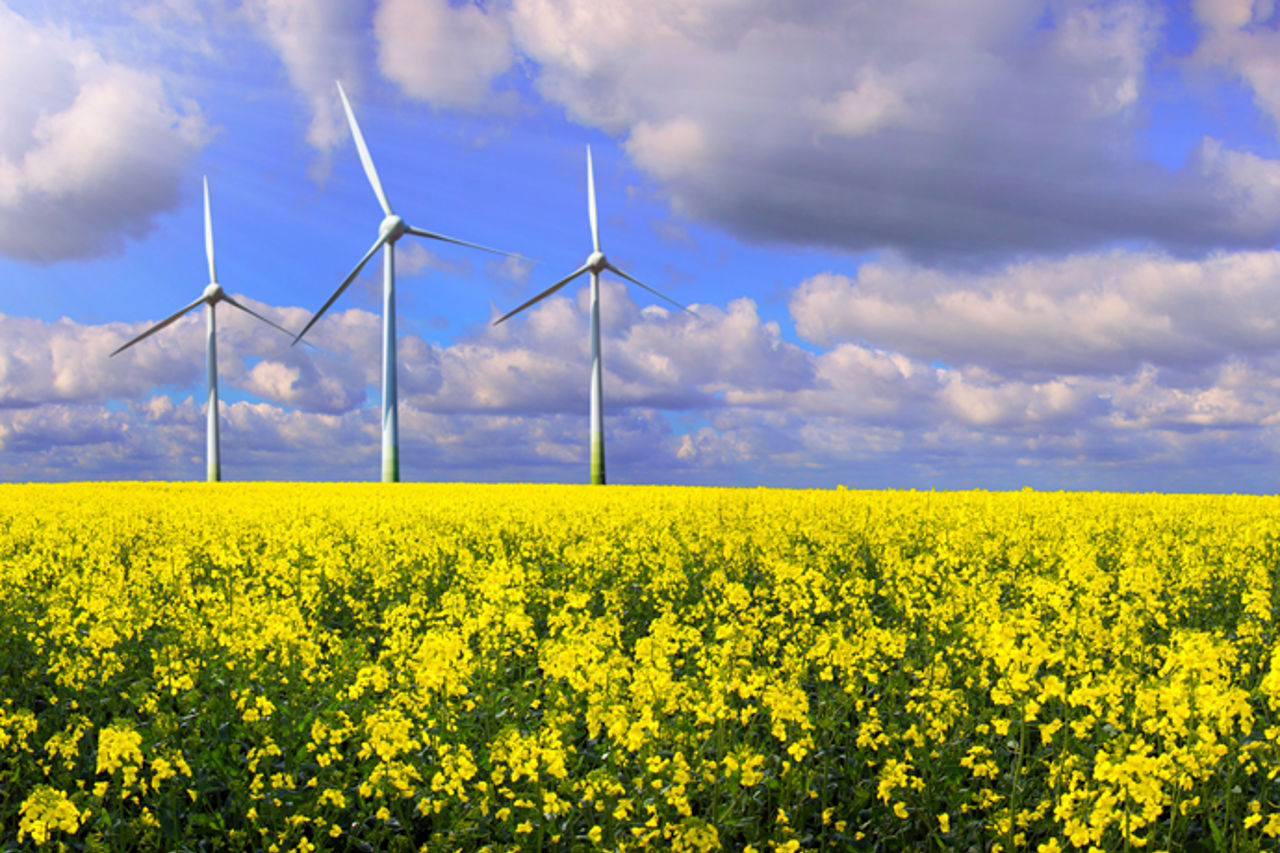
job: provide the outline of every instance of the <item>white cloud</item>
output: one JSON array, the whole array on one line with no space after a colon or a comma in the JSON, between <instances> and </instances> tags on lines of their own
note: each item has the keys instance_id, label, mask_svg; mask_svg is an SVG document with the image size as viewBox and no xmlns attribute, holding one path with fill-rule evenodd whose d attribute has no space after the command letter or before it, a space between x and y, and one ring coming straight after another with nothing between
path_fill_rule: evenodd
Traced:
<instances>
[{"instance_id":1,"label":"white cloud","mask_svg":"<svg viewBox=\"0 0 1280 853\"><path fill-rule=\"evenodd\" d=\"M772 406L781 410L823 416L843 416L868 425L919 426L937 417L935 401L944 380L939 372L900 353L846 343L842 343L814 357L814 380L810 384L774 397ZM749 400L726 394L727 402L745 404Z\"/></svg>"},{"instance_id":2,"label":"white cloud","mask_svg":"<svg viewBox=\"0 0 1280 853\"><path fill-rule=\"evenodd\" d=\"M444 272L450 275L461 276L471 275L472 263L465 258L458 259L444 258L426 248L420 240L402 242L396 246L396 272L398 276L413 276L432 270ZM379 278L379 295L381 291L381 283Z\"/></svg>"},{"instance_id":3,"label":"white cloud","mask_svg":"<svg viewBox=\"0 0 1280 853\"><path fill-rule=\"evenodd\" d=\"M1176 260L1157 253L1115 251L1011 264L990 272L950 274L907 263L867 263L852 277L827 273L809 278L793 293L789 307L799 333L825 346L839 340L865 341L921 359L984 366L1008 375L1129 373L1145 363L1161 366L1212 366L1235 354L1256 355L1274 352L1280 341L1280 251L1219 254L1198 262Z\"/></svg>"},{"instance_id":4,"label":"white cloud","mask_svg":"<svg viewBox=\"0 0 1280 853\"><path fill-rule=\"evenodd\" d=\"M1140 252L1114 252L1011 265L989 273L946 274L901 262L864 265L855 279L827 274L802 282L791 303L798 329L824 345L816 353L787 342L785 329L763 319L751 299L696 307L703 320L647 303L620 282L603 279L605 388L609 470L616 481L856 485L1265 488L1261 476L1280 450L1280 333L1273 322L1280 253L1240 253L1191 262ZM91 326L0 317L0 338L12 343L0 356L0 476L11 478L200 477L204 444L199 400L203 368L202 319L192 315L108 363L105 354L148 324ZM401 457L407 479L582 480L586 464L588 359L586 287L547 300L504 326L484 328L447 347L408 334L400 339ZM313 330L319 351L306 350L235 311L220 323L224 470L229 478L369 479L377 472L380 318L351 308L327 317ZM247 303L286 327L297 328L309 312ZM230 388L258 398L227 403ZM153 393L157 385L180 389L178 398Z\"/></svg>"},{"instance_id":5,"label":"white cloud","mask_svg":"<svg viewBox=\"0 0 1280 853\"><path fill-rule=\"evenodd\" d=\"M175 100L158 75L107 60L88 40L72 37L61 29L36 25L0 6L0 113L6 117L0 128L0 253L20 259L40 262L89 257L121 249L126 238L141 238L153 228L157 215L178 206L183 170L208 138L203 117L195 104Z\"/></svg>"},{"instance_id":6,"label":"white cloud","mask_svg":"<svg viewBox=\"0 0 1280 853\"><path fill-rule=\"evenodd\" d=\"M1265 366L1249 364L1233 358L1199 382L1185 387L1171 383L1154 368L1145 368L1110 390L1113 410L1110 421L1116 426L1131 429L1150 429L1201 430L1205 428L1240 429L1275 426L1280 417L1280 380L1276 371L1277 361L1272 359Z\"/></svg>"},{"instance_id":7,"label":"white cloud","mask_svg":"<svg viewBox=\"0 0 1280 853\"><path fill-rule=\"evenodd\" d=\"M326 414L340 414L352 411L366 402L366 390L380 381L381 317L360 309L330 312L309 331L306 339L315 349L300 344L293 347L291 338L270 329L243 313L223 308L220 312L219 343L220 382L242 389L270 402ZM238 296L246 305L287 329L301 329L311 317L311 311L297 307L279 308Z\"/></svg>"},{"instance_id":8,"label":"white cloud","mask_svg":"<svg viewBox=\"0 0 1280 853\"><path fill-rule=\"evenodd\" d=\"M0 408L28 408L50 403L85 403L119 399L138 399L156 387L183 388L203 384L205 377L205 323L202 306L164 329L115 356L110 355L117 347L151 327L159 318L127 324L84 325L65 318L54 322L0 315L0 341ZM218 310L219 387L237 387L271 400L325 412L345 412L363 403L365 386L378 380L377 358L381 319L357 308L327 316L308 336L318 347L292 346L292 338L229 306L221 305ZM276 308L237 293L237 300L286 328L300 328L310 314L302 308Z\"/></svg>"},{"instance_id":9,"label":"white cloud","mask_svg":"<svg viewBox=\"0 0 1280 853\"><path fill-rule=\"evenodd\" d=\"M832 133L850 136L861 136L872 132L906 112L906 106L901 93L883 81L873 72L867 72L855 87L839 92L833 99L817 106L821 126Z\"/></svg>"},{"instance_id":10,"label":"white cloud","mask_svg":"<svg viewBox=\"0 0 1280 853\"><path fill-rule=\"evenodd\" d=\"M117 396L137 396L158 385L188 385L203 375L203 336L198 317L181 320L142 344L111 360L108 354L151 324L87 326L64 319L56 323L0 315L0 337L6 344L0 351L0 409L28 408L47 403L101 401Z\"/></svg>"},{"instance_id":11,"label":"white cloud","mask_svg":"<svg viewBox=\"0 0 1280 853\"><path fill-rule=\"evenodd\" d=\"M1256 104L1275 121L1276 134L1280 137L1280 30L1276 26L1280 15L1273 0L1194 0L1192 8L1203 29L1194 57L1199 62L1224 69L1239 77L1253 92Z\"/></svg>"},{"instance_id":12,"label":"white cloud","mask_svg":"<svg viewBox=\"0 0 1280 853\"><path fill-rule=\"evenodd\" d=\"M510 291L513 284L518 285L526 284L530 279L536 261L525 258L508 256L485 261L485 274L492 279L498 279L507 284L503 292Z\"/></svg>"},{"instance_id":13,"label":"white cloud","mask_svg":"<svg viewBox=\"0 0 1280 853\"><path fill-rule=\"evenodd\" d=\"M1078 5L1066 7L1058 21L1052 45L1064 70L1078 69L1087 83L1080 90L1084 115L1102 118L1123 112L1137 103L1144 81L1147 57L1155 44L1158 21L1151 9L1137 3L1122 2L1109 5Z\"/></svg>"},{"instance_id":14,"label":"white cloud","mask_svg":"<svg viewBox=\"0 0 1280 853\"><path fill-rule=\"evenodd\" d=\"M783 340L778 324L762 322L751 299L735 300L725 311L714 306L697 306L701 319L657 306L639 307L626 285L607 276L601 279L602 344L606 411L640 407L671 409L715 405L717 397L761 393L805 384L813 369L807 354ZM419 407L434 411L585 412L588 398L589 362L589 304L585 286L572 297L555 295L499 327L488 327L471 338L447 348L420 346L411 361L423 366L421 378L401 381Z\"/></svg>"},{"instance_id":15,"label":"white cloud","mask_svg":"<svg viewBox=\"0 0 1280 853\"><path fill-rule=\"evenodd\" d=\"M1215 30L1229 30L1241 28L1249 24L1252 18L1253 0L1192 0L1192 8L1200 22Z\"/></svg>"},{"instance_id":16,"label":"white cloud","mask_svg":"<svg viewBox=\"0 0 1280 853\"><path fill-rule=\"evenodd\" d=\"M294 87L306 97L313 114L306 135L308 144L325 154L347 138L346 121L334 85L334 80L341 80L349 95L360 92L365 82L368 62L366 40L368 13L366 3L347 0L246 0L242 8L259 33L277 52Z\"/></svg>"},{"instance_id":17,"label":"white cloud","mask_svg":"<svg viewBox=\"0 0 1280 853\"><path fill-rule=\"evenodd\" d=\"M708 146L705 134L697 121L691 117L682 115L660 123L641 121L634 126L625 147L636 163L662 179L670 179L705 167L708 154Z\"/></svg>"},{"instance_id":18,"label":"white cloud","mask_svg":"<svg viewBox=\"0 0 1280 853\"><path fill-rule=\"evenodd\" d=\"M473 108L483 105L488 109L493 109L492 79L506 71L514 59L505 22L498 13L469 2L459 4L441 0L381 0L374 18L374 31L378 45L378 64L383 75L400 86L407 95L438 107Z\"/></svg>"},{"instance_id":19,"label":"white cloud","mask_svg":"<svg viewBox=\"0 0 1280 853\"><path fill-rule=\"evenodd\" d=\"M37 451L53 446L76 446L120 442L129 429L126 418L99 408L82 409L66 406L47 406L41 408L5 412L5 417L0 420L0 451L10 452Z\"/></svg>"},{"instance_id":20,"label":"white cloud","mask_svg":"<svg viewBox=\"0 0 1280 853\"><path fill-rule=\"evenodd\" d=\"M1202 173L1212 178L1216 193L1229 217L1228 226L1243 232L1256 227L1259 241L1265 239L1269 231L1262 224L1280 220L1280 161L1269 160L1250 153L1224 149L1220 140L1205 138L1197 151L1196 160Z\"/></svg>"},{"instance_id":21,"label":"white cloud","mask_svg":"<svg viewBox=\"0 0 1280 853\"><path fill-rule=\"evenodd\" d=\"M1100 382L1073 377L1035 383L1018 381L1003 381L980 372L958 371L947 373L941 389L940 400L945 411L957 422L972 427L1045 427L1061 421L1078 422L1088 417L1104 414L1107 408L1100 400L1097 391L1106 386Z\"/></svg>"},{"instance_id":22,"label":"white cloud","mask_svg":"<svg viewBox=\"0 0 1280 853\"><path fill-rule=\"evenodd\" d=\"M113 412L96 405L50 404L32 409L0 411L0 475L6 479L75 480L116 479L204 479L206 422L201 408L190 396L176 405L166 397L154 397ZM221 404L220 455L225 479L368 479L367 471L376 470L377 436L372 412L353 412L343 416L289 412L263 403Z\"/></svg>"}]
</instances>

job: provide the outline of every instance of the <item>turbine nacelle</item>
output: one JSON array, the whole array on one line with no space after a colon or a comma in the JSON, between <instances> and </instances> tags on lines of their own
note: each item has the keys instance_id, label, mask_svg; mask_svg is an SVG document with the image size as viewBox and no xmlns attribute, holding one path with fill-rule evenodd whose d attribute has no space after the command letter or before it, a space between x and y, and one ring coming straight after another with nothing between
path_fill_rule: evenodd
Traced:
<instances>
[{"instance_id":1,"label":"turbine nacelle","mask_svg":"<svg viewBox=\"0 0 1280 853\"><path fill-rule=\"evenodd\" d=\"M593 250L582 266L513 310L493 321L497 325L555 293L586 272L592 273L592 285L590 310L591 336L591 409L590 446L591 460L590 483L605 484L604 459L604 427L602 401L602 378L598 278L600 273L608 271L652 293L662 299L691 314L692 310L631 276L611 264L601 250L591 153L587 147L587 188L588 212Z\"/></svg>"},{"instance_id":2,"label":"turbine nacelle","mask_svg":"<svg viewBox=\"0 0 1280 853\"><path fill-rule=\"evenodd\" d=\"M341 84L337 83L344 110L365 174L385 215L380 224L378 238L332 294L295 338L294 343L298 343L311 327L319 320L359 274L366 264L379 250L392 245L406 234L442 241L511 257L520 256L410 226L399 216L394 213L388 201L359 127ZM388 423L388 412L395 409L394 381L389 385L384 375L384 423ZM394 266L388 263L384 268L384 287L387 294L394 291ZM391 342L389 352L384 350L384 364L391 364L394 375L394 335L384 339ZM384 315L384 329L393 326L395 317ZM384 462L387 458L388 445L384 442Z\"/></svg>"},{"instance_id":3,"label":"turbine nacelle","mask_svg":"<svg viewBox=\"0 0 1280 853\"><path fill-rule=\"evenodd\" d=\"M204 305L209 306L206 339L207 409L206 444L206 477L211 482L221 480L218 422L218 411L215 306L220 302L240 310L292 337L292 333L226 294L217 281L208 184L207 177L204 182L204 225L206 258L208 263L209 283L203 290L201 296L114 350L109 357L114 356L177 322L187 313Z\"/></svg>"},{"instance_id":4,"label":"turbine nacelle","mask_svg":"<svg viewBox=\"0 0 1280 853\"><path fill-rule=\"evenodd\" d=\"M379 236L382 241L390 243L396 241L408 231L407 223L399 216L395 214L388 214L381 222L379 228Z\"/></svg>"},{"instance_id":5,"label":"turbine nacelle","mask_svg":"<svg viewBox=\"0 0 1280 853\"><path fill-rule=\"evenodd\" d=\"M601 249L599 234L592 163L589 145L587 151L588 211L593 246L593 250L583 265L548 288L525 302L513 310L494 320L493 324L498 325L529 307L557 292L571 281L584 273L590 273L595 277L603 272L608 271L650 292L684 311L693 314L692 310L638 280L611 264ZM593 303L593 324L597 322ZM597 332L593 330L593 340L598 338Z\"/></svg>"}]
</instances>

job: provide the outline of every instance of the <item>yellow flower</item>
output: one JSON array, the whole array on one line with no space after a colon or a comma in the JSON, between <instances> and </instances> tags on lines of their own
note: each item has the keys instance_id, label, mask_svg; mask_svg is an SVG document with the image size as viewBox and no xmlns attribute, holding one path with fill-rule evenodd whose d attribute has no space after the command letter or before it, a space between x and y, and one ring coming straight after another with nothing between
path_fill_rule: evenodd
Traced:
<instances>
[{"instance_id":1,"label":"yellow flower","mask_svg":"<svg viewBox=\"0 0 1280 853\"><path fill-rule=\"evenodd\" d=\"M65 793L46 785L38 785L25 799L19 809L20 817L17 838L21 842L28 835L36 845L42 845L50 839L52 831L61 831L74 835L90 814L89 810L79 811Z\"/></svg>"},{"instance_id":2,"label":"yellow flower","mask_svg":"<svg viewBox=\"0 0 1280 853\"><path fill-rule=\"evenodd\" d=\"M120 771L125 790L131 787L137 778L143 759L140 749L142 738L140 734L124 723L116 723L99 731L96 772L112 774Z\"/></svg>"}]
</instances>

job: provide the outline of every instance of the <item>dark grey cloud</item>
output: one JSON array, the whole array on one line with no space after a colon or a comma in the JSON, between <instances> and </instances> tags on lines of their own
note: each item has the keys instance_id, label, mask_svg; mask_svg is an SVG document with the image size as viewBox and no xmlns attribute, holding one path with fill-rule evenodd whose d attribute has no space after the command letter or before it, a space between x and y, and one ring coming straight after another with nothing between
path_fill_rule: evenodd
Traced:
<instances>
[{"instance_id":1,"label":"dark grey cloud","mask_svg":"<svg viewBox=\"0 0 1280 853\"><path fill-rule=\"evenodd\" d=\"M491 6L383 3L404 26L379 34L383 53L396 48L397 63L383 68L411 96L445 107L482 108L496 79L522 56L537 92L577 121L621 137L634 162L664 186L677 210L691 218L715 222L746 239L857 250L890 247L926 261L989 261L1017 253L1071 251L1124 241L1151 242L1178 253L1274 245L1280 238L1280 164L1205 138L1187 162L1171 168L1144 157L1139 140L1150 118L1149 70L1170 61L1163 8L1137 0L1083 4L1044 0L910 0L898 3L765 3L749 0L705 3L665 0L619 6L584 0L513 0ZM1274 60L1259 34L1197 8L1207 23L1203 62L1179 66L1191 75L1206 64L1232 68L1256 91L1261 108L1275 111ZM399 50L407 32L468 32L487 61L441 73L430 54Z\"/></svg>"},{"instance_id":2,"label":"dark grey cloud","mask_svg":"<svg viewBox=\"0 0 1280 853\"><path fill-rule=\"evenodd\" d=\"M1280 165L1225 149L1210 139L1194 162L1179 171L1136 159L1124 148L1080 150L1082 143L1059 134L1043 141L1023 138L965 138L963 131L943 135L909 130L886 130L868 138L821 145L821 150L807 151L800 146L754 150L750 138L721 153L727 165L705 161L669 183L673 198L684 215L719 222L748 240L825 246L854 251L891 247L929 263L960 260L989 262L1011 254L1045 252L1058 253L1128 241L1156 243L1184 255L1215 248L1266 247L1280 241L1280 190L1272 186ZM1252 186L1263 196L1243 206L1239 200Z\"/></svg>"}]
</instances>

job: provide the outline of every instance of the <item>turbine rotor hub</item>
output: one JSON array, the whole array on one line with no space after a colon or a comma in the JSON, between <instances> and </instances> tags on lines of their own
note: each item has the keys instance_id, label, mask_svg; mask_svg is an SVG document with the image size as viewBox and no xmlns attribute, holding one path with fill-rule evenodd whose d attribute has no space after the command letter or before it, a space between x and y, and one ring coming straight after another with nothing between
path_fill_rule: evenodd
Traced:
<instances>
[{"instance_id":1,"label":"turbine rotor hub","mask_svg":"<svg viewBox=\"0 0 1280 853\"><path fill-rule=\"evenodd\" d=\"M586 264L587 269L592 272L597 274L607 268L608 262L605 256L602 252L596 251L591 254L588 258Z\"/></svg>"},{"instance_id":2,"label":"turbine rotor hub","mask_svg":"<svg viewBox=\"0 0 1280 853\"><path fill-rule=\"evenodd\" d=\"M204 290L203 296L206 301L215 302L222 298L224 294L222 287L218 283L214 282L208 285Z\"/></svg>"},{"instance_id":3,"label":"turbine rotor hub","mask_svg":"<svg viewBox=\"0 0 1280 853\"><path fill-rule=\"evenodd\" d=\"M397 215L392 214L385 217L382 221L379 228L379 233L380 237L385 237L389 242L393 242L403 235L407 230L407 225L403 219Z\"/></svg>"}]
</instances>

